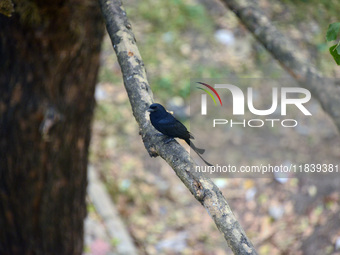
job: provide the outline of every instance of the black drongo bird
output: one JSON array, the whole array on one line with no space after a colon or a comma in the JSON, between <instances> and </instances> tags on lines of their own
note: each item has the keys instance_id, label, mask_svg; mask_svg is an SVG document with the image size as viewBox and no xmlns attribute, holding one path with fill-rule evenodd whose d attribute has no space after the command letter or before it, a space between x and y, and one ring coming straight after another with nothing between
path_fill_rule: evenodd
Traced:
<instances>
[{"instance_id":1,"label":"black drongo bird","mask_svg":"<svg viewBox=\"0 0 340 255\"><path fill-rule=\"evenodd\" d=\"M168 113L162 105L155 103L150 105L149 109L146 111L150 112L150 119L152 124L155 128L157 130L163 134L171 138L171 139L176 138L180 138L186 141L186 142L198 155L207 165L211 166L211 164L204 160L200 154L203 154L205 150L196 147L190 139L194 139L194 138L184 125L173 116L172 114Z\"/></svg>"}]
</instances>

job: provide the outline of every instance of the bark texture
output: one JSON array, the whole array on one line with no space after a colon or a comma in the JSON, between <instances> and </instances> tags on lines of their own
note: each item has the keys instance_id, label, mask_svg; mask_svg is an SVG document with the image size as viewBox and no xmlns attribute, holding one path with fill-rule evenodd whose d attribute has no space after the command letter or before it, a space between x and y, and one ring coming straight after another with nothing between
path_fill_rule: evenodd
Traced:
<instances>
[{"instance_id":1,"label":"bark texture","mask_svg":"<svg viewBox=\"0 0 340 255\"><path fill-rule=\"evenodd\" d=\"M211 180L194 171L195 166L188 153L185 149L176 142L164 144L161 137L155 136L156 132L149 120L149 115L146 111L153 100L151 89L148 83L144 66L142 59L137 47L135 38L133 33L125 11L120 1L116 0L99 0L108 32L111 38L112 44L117 56L123 75L124 84L127 91L132 108L133 113L139 125L142 138L145 146L151 157L160 156L171 166L178 176L198 201L205 207L219 229L223 234L234 254L256 254L256 251L229 207L227 202L218 188Z\"/></svg>"},{"instance_id":2,"label":"bark texture","mask_svg":"<svg viewBox=\"0 0 340 255\"><path fill-rule=\"evenodd\" d=\"M81 254L83 247L83 221L86 214L85 198L87 178L86 173L88 149L90 138L90 129L94 104L94 91L99 63L99 55L103 32L103 27L98 3L94 1L61 0L35 1L14 1L15 11L11 18L0 15L0 226L0 254Z\"/></svg>"}]
</instances>

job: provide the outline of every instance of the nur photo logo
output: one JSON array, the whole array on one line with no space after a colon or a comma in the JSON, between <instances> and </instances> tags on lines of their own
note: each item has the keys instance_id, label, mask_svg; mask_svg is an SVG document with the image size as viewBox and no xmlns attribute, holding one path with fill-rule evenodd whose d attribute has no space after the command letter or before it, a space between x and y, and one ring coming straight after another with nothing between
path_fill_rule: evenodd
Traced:
<instances>
[{"instance_id":1,"label":"nur photo logo","mask_svg":"<svg viewBox=\"0 0 340 255\"><path fill-rule=\"evenodd\" d=\"M232 84L214 84L213 86L202 82L196 82L204 86L205 87L196 87L204 92L201 96L201 115L203 116L208 114L207 94L211 97L216 107L217 103L214 95L217 97L220 103L221 107L219 111L231 111L233 116L244 116L247 109L252 115L259 116L264 116L267 118L259 118L238 120L217 118L213 118L212 126L223 125L229 124L231 128L236 125L255 127L261 127L267 124L273 127L279 123L280 123L282 127L294 127L298 125L297 119L268 118L272 114L283 116L287 116L289 106L295 107L302 114L306 116L312 116L311 112L307 109L306 104L311 100L311 94L309 90L299 87L272 87L266 94L266 98L271 99L271 105L265 109L261 109L255 106L254 101L257 93L256 88L248 87L247 86L245 94L240 87ZM227 109L223 107L222 100L220 95L231 96L232 104L232 109Z\"/></svg>"}]
</instances>

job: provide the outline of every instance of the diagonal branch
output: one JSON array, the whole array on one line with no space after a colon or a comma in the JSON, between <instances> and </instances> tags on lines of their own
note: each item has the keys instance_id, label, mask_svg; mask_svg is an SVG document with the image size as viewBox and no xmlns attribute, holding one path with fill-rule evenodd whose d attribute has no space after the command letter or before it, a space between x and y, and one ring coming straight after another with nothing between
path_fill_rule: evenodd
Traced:
<instances>
[{"instance_id":1,"label":"diagonal branch","mask_svg":"<svg viewBox=\"0 0 340 255\"><path fill-rule=\"evenodd\" d=\"M131 30L131 26L128 21L126 13L123 8L121 1L115 0L99 0L106 25L109 34L121 68L123 75L124 84L127 91L134 116L139 125L142 138L145 146L149 154L153 157L160 156L171 166L178 176L198 201L205 207L219 229L223 234L229 245L235 254L257 254L252 244L233 214L226 200L215 184L209 179L194 171L195 166L188 153L185 149L176 142L165 145L160 137L155 136L156 132L151 125L146 111L153 100L152 92L147 80L144 65L136 44L134 36Z\"/></svg>"},{"instance_id":2,"label":"diagonal branch","mask_svg":"<svg viewBox=\"0 0 340 255\"><path fill-rule=\"evenodd\" d=\"M308 63L308 60L299 55L299 51L293 44L290 39L286 37L278 30L255 4L258 1L248 0L221 0L229 9L235 13L240 20L255 37L293 78L303 87L309 90L315 98L319 101L325 112L327 112L332 118L339 131L340 131L340 109L339 105L340 99L340 86L335 86L335 84L329 80L325 79L313 66Z\"/></svg>"}]
</instances>

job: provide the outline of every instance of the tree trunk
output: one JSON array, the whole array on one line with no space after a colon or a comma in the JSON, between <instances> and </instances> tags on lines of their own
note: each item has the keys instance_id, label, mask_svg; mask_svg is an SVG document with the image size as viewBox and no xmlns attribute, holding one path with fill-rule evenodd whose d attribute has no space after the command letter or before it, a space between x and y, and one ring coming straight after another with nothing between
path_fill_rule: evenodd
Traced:
<instances>
[{"instance_id":1,"label":"tree trunk","mask_svg":"<svg viewBox=\"0 0 340 255\"><path fill-rule=\"evenodd\" d=\"M0 15L0 254L81 254L83 242L83 223L86 213L86 205L85 201L87 178L86 172L91 123L94 104L94 91L99 62L99 55L103 32L100 11L96 1L56 0L42 1L14 0L15 12L11 18Z\"/></svg>"}]
</instances>

